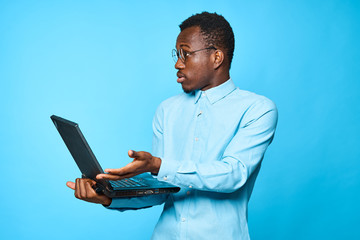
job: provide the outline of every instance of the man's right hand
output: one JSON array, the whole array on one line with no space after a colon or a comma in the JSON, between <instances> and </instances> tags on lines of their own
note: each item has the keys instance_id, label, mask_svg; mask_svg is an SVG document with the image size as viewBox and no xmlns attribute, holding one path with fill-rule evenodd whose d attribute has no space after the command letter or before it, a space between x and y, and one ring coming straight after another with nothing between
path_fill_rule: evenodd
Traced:
<instances>
[{"instance_id":1,"label":"man's right hand","mask_svg":"<svg viewBox=\"0 0 360 240\"><path fill-rule=\"evenodd\" d=\"M112 203L112 199L102 194L98 194L92 187L96 184L96 182L90 179L84 178L78 178L73 182L69 181L65 184L71 189L75 190L74 194L76 198L89 202L101 204L108 206Z\"/></svg>"}]
</instances>

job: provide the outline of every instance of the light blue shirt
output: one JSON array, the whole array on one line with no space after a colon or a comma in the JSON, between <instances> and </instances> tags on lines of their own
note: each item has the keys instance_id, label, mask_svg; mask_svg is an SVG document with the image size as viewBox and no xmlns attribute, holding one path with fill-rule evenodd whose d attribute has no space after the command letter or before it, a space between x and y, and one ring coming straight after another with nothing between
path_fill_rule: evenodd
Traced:
<instances>
[{"instance_id":1,"label":"light blue shirt","mask_svg":"<svg viewBox=\"0 0 360 240\"><path fill-rule=\"evenodd\" d=\"M181 187L181 191L176 194L125 199L114 199L109 207L122 210L134 208L140 208L165 203L164 209L154 231L152 239L168 240L173 239L249 239L247 215L248 203L266 150L273 138L277 121L277 110L275 104L270 100L262 96L236 88L233 82L230 78L227 82L206 91L197 91L191 94L183 93L168 99L161 103L156 112L153 123L153 155L161 158L162 162L157 178Z\"/></svg>"}]
</instances>

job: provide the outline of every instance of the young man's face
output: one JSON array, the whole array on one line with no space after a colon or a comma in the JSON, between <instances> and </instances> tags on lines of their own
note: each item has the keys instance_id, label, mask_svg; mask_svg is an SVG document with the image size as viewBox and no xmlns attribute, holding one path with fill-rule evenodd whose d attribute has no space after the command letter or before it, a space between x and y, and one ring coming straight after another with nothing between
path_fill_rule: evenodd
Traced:
<instances>
[{"instance_id":1,"label":"young man's face","mask_svg":"<svg viewBox=\"0 0 360 240\"><path fill-rule=\"evenodd\" d=\"M177 74L178 78L178 82L182 84L183 92L189 93L195 90L206 90L214 87L213 78L214 70L211 55L214 51L210 49L196 52L186 56L185 63L179 58L176 63L175 68L179 70ZM190 53L190 52L209 47L205 43L202 35L200 31L200 27L191 27L185 29L181 32L177 38L176 45L176 49L178 50L182 49L187 52Z\"/></svg>"}]
</instances>

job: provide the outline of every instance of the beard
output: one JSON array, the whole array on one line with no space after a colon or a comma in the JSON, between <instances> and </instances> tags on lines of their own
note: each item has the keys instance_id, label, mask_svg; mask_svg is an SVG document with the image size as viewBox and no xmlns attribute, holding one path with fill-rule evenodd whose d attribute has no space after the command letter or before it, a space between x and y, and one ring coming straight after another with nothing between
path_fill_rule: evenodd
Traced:
<instances>
[{"instance_id":1,"label":"beard","mask_svg":"<svg viewBox=\"0 0 360 240\"><path fill-rule=\"evenodd\" d=\"M194 92L194 90L189 89L191 90L184 88L184 86L182 83L182 87L183 91L187 94L190 94Z\"/></svg>"},{"instance_id":2,"label":"beard","mask_svg":"<svg viewBox=\"0 0 360 240\"><path fill-rule=\"evenodd\" d=\"M190 90L182 88L184 92L184 93L188 94L192 94L196 91L193 90Z\"/></svg>"},{"instance_id":3,"label":"beard","mask_svg":"<svg viewBox=\"0 0 360 240\"><path fill-rule=\"evenodd\" d=\"M183 89L183 91L187 94L189 94L194 93L192 92L194 91L190 90Z\"/></svg>"}]
</instances>

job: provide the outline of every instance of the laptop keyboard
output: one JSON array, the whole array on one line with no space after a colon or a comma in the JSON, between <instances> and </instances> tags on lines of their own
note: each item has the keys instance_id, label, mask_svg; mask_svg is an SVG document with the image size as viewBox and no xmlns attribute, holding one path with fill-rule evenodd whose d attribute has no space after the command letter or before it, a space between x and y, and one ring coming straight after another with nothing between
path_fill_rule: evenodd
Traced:
<instances>
[{"instance_id":1,"label":"laptop keyboard","mask_svg":"<svg viewBox=\"0 0 360 240\"><path fill-rule=\"evenodd\" d=\"M112 187L114 188L135 187L144 187L148 186L148 185L142 182L137 179L133 178L125 178L127 179L123 179L115 181L109 181Z\"/></svg>"}]
</instances>

